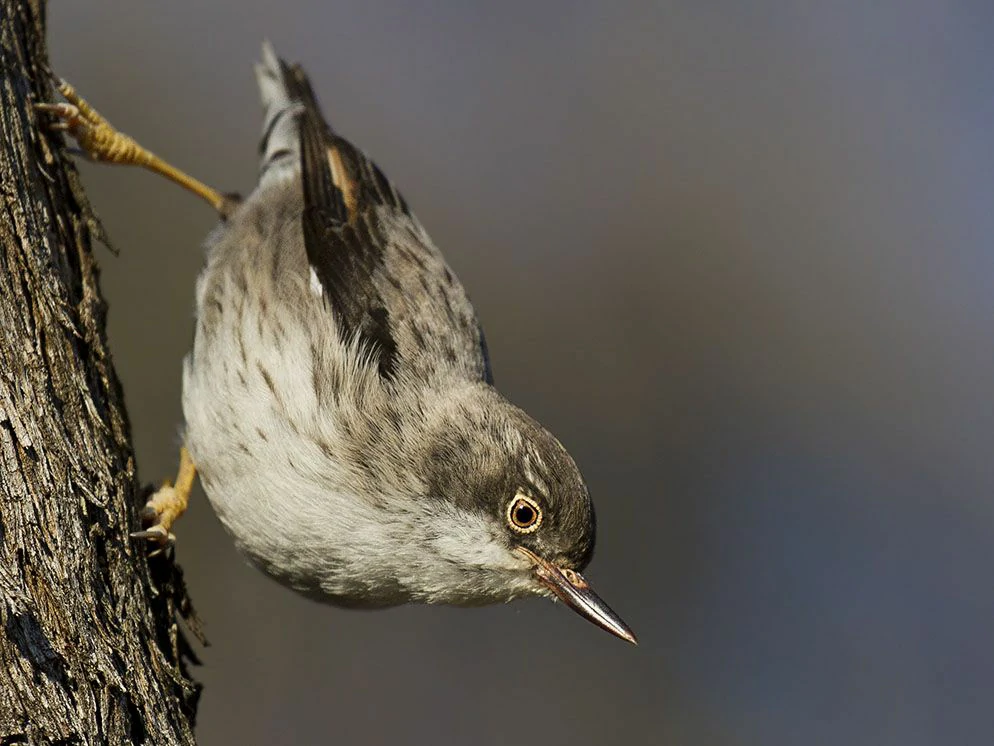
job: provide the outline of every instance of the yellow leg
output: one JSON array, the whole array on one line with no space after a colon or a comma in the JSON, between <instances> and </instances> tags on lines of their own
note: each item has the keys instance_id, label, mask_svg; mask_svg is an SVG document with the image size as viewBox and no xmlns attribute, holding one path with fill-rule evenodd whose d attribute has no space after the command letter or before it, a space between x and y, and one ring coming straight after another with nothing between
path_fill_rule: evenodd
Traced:
<instances>
[{"instance_id":1,"label":"yellow leg","mask_svg":"<svg viewBox=\"0 0 994 746\"><path fill-rule=\"evenodd\" d=\"M166 481L150 498L142 512L142 520L147 529L130 534L134 538L142 538L154 540L162 544L168 544L175 541L175 537L170 531L173 524L187 509L190 494L197 474L195 466L187 449L183 446L180 451L180 463L175 484Z\"/></svg>"},{"instance_id":2,"label":"yellow leg","mask_svg":"<svg viewBox=\"0 0 994 746\"><path fill-rule=\"evenodd\" d=\"M118 131L77 93L69 83L59 80L58 89L68 103L35 104L35 109L53 115L57 121L51 128L67 131L76 139L80 147L94 160L117 164L140 166L166 177L204 199L223 215L230 206L228 197L172 166L140 145L130 137Z\"/></svg>"}]
</instances>

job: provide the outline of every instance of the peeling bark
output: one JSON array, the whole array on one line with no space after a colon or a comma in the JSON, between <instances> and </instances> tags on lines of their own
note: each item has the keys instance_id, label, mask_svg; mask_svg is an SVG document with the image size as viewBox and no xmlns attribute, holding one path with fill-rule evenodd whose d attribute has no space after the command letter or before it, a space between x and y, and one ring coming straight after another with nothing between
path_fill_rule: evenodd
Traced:
<instances>
[{"instance_id":1,"label":"peeling bark","mask_svg":"<svg viewBox=\"0 0 994 746\"><path fill-rule=\"evenodd\" d=\"M40 1L0 0L0 259L0 744L37 743L190 744L199 687L186 674L182 661L184 645L173 614L183 610L172 565L166 558L146 562L145 549L127 536L137 526L136 509L142 498L122 395L107 345L104 302L99 290L91 243L100 235L70 160L60 153L61 139L41 131L30 102L54 99L51 85L45 73L44 8Z\"/></svg>"}]
</instances>

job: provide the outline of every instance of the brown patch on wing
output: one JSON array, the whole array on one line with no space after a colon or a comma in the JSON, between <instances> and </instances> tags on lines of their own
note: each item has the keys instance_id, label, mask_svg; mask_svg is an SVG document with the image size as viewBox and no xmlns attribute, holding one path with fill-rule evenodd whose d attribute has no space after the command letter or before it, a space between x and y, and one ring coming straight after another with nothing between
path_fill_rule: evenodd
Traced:
<instances>
[{"instance_id":1,"label":"brown patch on wing","mask_svg":"<svg viewBox=\"0 0 994 746\"><path fill-rule=\"evenodd\" d=\"M336 144L328 147L328 157L331 169L332 179L336 187L341 191L343 200L348 213L349 222L354 223L359 204L357 184L350 178L349 173L344 164L341 153Z\"/></svg>"}]
</instances>

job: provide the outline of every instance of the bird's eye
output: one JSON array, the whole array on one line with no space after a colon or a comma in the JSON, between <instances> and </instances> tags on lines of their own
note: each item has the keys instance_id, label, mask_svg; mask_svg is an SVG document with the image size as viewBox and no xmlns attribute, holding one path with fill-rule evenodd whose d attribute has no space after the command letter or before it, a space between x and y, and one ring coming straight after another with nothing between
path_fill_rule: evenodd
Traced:
<instances>
[{"instance_id":1,"label":"bird's eye","mask_svg":"<svg viewBox=\"0 0 994 746\"><path fill-rule=\"evenodd\" d=\"M520 533L530 533L538 528L542 520L542 512L536 501L529 497L519 493L509 502L507 512L507 522L512 529Z\"/></svg>"}]
</instances>

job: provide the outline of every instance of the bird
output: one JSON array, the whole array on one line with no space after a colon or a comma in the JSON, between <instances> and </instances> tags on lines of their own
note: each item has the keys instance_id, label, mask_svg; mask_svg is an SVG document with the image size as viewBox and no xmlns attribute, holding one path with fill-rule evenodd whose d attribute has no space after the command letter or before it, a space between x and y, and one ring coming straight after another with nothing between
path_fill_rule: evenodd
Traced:
<instances>
[{"instance_id":1,"label":"bird","mask_svg":"<svg viewBox=\"0 0 994 746\"><path fill-rule=\"evenodd\" d=\"M185 510L196 477L233 542L252 564L285 586L316 600L344 607L375 608L411 603L475 606L534 596L557 598L585 618L625 641L637 644L633 631L592 589L582 574L594 550L596 521L592 499L576 463L556 436L495 389L485 335L466 291L397 188L368 157L327 123L304 69L283 61L267 41L255 70L264 111L258 183L246 198L219 192L167 163L115 128L61 78L55 81L64 101L34 105L52 129L67 132L91 160L148 168L199 195L219 213L219 222L205 240L205 262L196 283L196 319L193 345L182 366L183 442L177 479L163 484L141 512L143 528L131 535L161 545L173 542L172 525Z\"/></svg>"}]
</instances>

